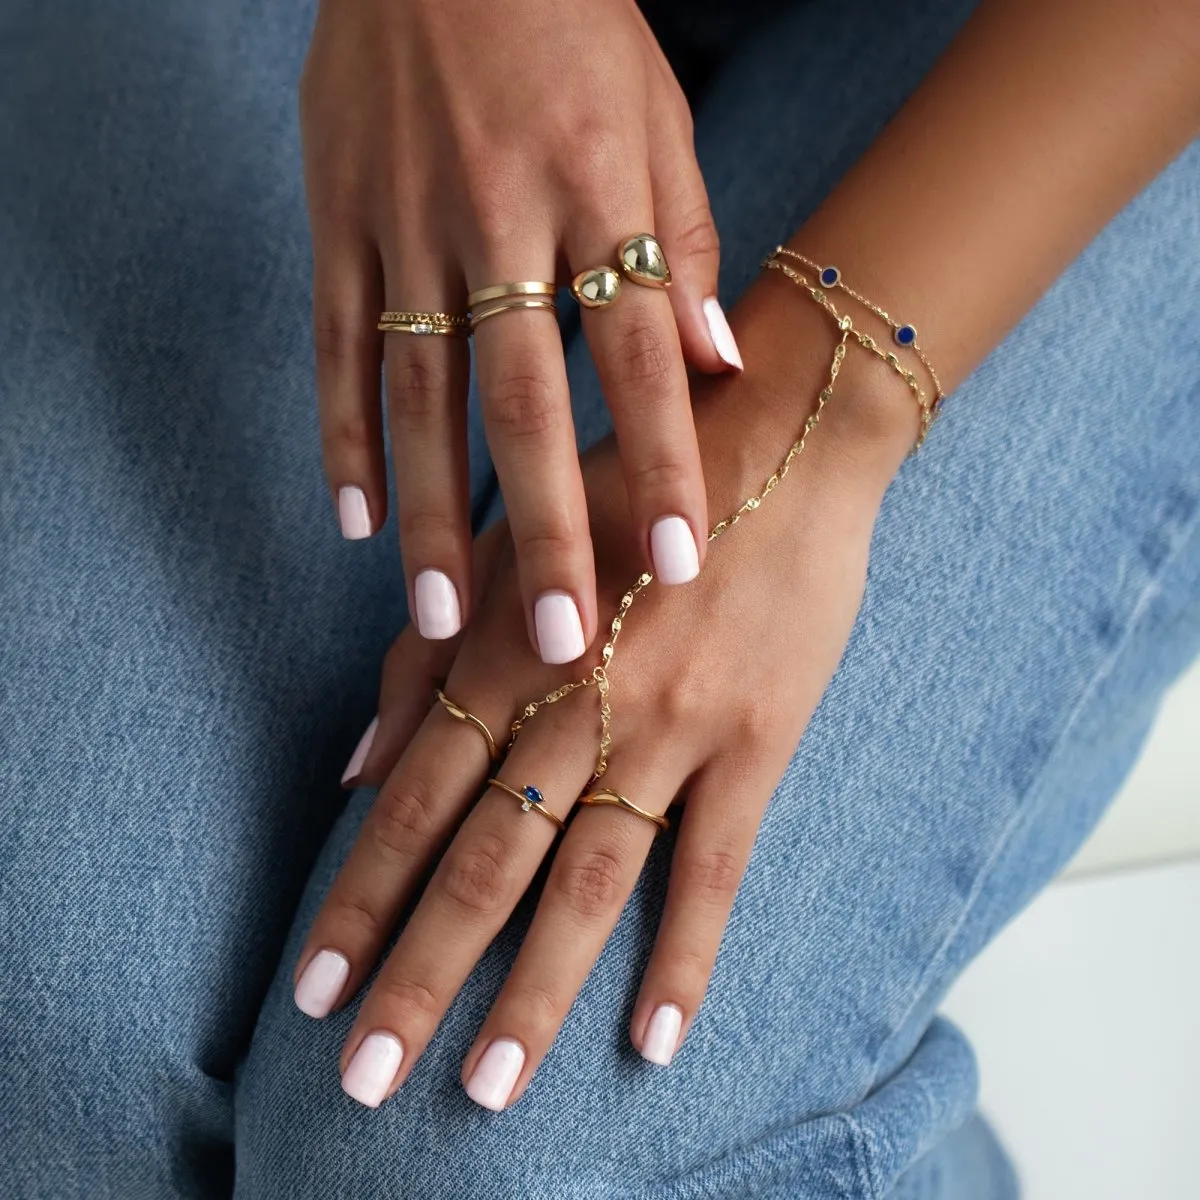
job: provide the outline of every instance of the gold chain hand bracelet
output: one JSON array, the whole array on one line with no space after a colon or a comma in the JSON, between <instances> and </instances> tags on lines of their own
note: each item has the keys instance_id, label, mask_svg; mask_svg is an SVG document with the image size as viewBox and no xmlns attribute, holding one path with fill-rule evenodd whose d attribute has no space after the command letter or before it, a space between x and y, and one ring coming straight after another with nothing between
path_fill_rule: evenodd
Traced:
<instances>
[{"instance_id":1,"label":"gold chain hand bracelet","mask_svg":"<svg viewBox=\"0 0 1200 1200\"><path fill-rule=\"evenodd\" d=\"M945 396L937 374L916 341L915 327L894 321L888 313L848 287L835 267L822 268L797 252L778 246L763 267L780 270L802 289L832 317L840 334L829 365L827 379L797 438L759 492L744 499L738 507L712 527L707 538L710 543L737 524L746 514L756 511L785 478L794 460L802 453L832 395L850 339L885 362L902 378L920 408L920 431L913 451L920 448ZM513 744L527 722L543 708L584 689L594 686L600 698L600 741L591 784L602 777L607 770L612 740L611 686L608 674L625 618L637 597L653 582L653 574L644 571L621 598L598 662L587 676L566 683L538 699L525 703L521 715L512 723L508 747ZM892 327L895 343L916 355L934 383L934 397L931 401L914 373L904 368L896 354L883 351L871 336L857 329L849 316L838 312L827 296L828 290L837 287ZM819 287L783 259L790 258L818 272Z\"/></svg>"}]
</instances>

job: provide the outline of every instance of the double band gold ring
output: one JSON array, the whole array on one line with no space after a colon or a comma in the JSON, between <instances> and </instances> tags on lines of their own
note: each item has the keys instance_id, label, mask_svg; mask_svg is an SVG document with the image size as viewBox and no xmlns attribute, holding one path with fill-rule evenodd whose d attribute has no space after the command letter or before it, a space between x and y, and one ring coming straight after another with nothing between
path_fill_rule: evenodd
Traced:
<instances>
[{"instance_id":1,"label":"double band gold ring","mask_svg":"<svg viewBox=\"0 0 1200 1200\"><path fill-rule=\"evenodd\" d=\"M485 740L490 761L494 763L499 762L501 757L495 740L486 723L448 698L441 690L437 688L436 693L437 700L448 713L457 720L466 724L475 729Z\"/></svg>"},{"instance_id":2,"label":"double band gold ring","mask_svg":"<svg viewBox=\"0 0 1200 1200\"><path fill-rule=\"evenodd\" d=\"M496 788L505 792L520 802L522 810L526 812L535 811L551 822L560 830L566 829L565 822L545 806L544 798L540 790L531 785L525 785L519 790L498 778L493 777L488 779L487 786Z\"/></svg>"},{"instance_id":3,"label":"double band gold ring","mask_svg":"<svg viewBox=\"0 0 1200 1200\"><path fill-rule=\"evenodd\" d=\"M555 299L556 289L555 283L542 281L520 281L482 288L470 293L468 299L470 330L474 330L482 321L505 312L521 309L544 309L556 314L557 308Z\"/></svg>"},{"instance_id":4,"label":"double band gold ring","mask_svg":"<svg viewBox=\"0 0 1200 1200\"><path fill-rule=\"evenodd\" d=\"M664 816L651 813L639 807L622 794L608 789L601 789L580 797L579 803L591 805L610 805L617 806L653 824L663 831L669 829L669 820Z\"/></svg>"}]
</instances>

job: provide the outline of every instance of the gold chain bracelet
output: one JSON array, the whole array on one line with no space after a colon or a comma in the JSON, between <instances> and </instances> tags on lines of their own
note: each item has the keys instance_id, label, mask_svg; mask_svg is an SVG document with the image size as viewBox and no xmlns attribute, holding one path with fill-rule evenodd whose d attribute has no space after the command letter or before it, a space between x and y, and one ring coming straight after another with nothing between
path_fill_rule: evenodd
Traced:
<instances>
[{"instance_id":1,"label":"gold chain bracelet","mask_svg":"<svg viewBox=\"0 0 1200 1200\"><path fill-rule=\"evenodd\" d=\"M755 511L786 477L794 460L802 453L832 394L850 339L885 362L906 382L921 411L920 432L913 451L921 446L944 397L936 372L916 343L916 331L912 326L898 324L884 311L842 283L836 268L820 268L796 252L778 246L763 267L780 270L832 316L840 333L828 370L828 377L797 438L759 492L746 498L736 509L713 526L706 539L711 542L736 525L748 513ZM644 572L622 596L598 663L586 677L565 683L539 699L526 702L520 716L511 724L508 751L526 724L543 708L586 688L595 687L600 699L601 738L590 787L607 772L612 736L611 686L608 674L623 625L636 597L654 581L651 572ZM849 316L838 312L828 298L827 292L780 258L787 256L813 269L840 288L892 327L898 344L914 351L933 379L936 397L931 401L914 374L904 368L895 354L883 351L871 336L857 329Z\"/></svg>"}]
</instances>

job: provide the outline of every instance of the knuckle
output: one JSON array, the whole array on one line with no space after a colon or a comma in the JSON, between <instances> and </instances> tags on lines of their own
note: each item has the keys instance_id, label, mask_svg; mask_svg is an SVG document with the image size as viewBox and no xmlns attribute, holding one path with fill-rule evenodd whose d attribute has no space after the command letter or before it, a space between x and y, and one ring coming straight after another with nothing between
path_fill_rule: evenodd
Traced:
<instances>
[{"instance_id":1,"label":"knuckle","mask_svg":"<svg viewBox=\"0 0 1200 1200\"><path fill-rule=\"evenodd\" d=\"M526 561L534 560L559 566L566 562L572 561L579 546L579 539L568 526L542 524L535 527L514 529L513 536L519 557Z\"/></svg>"},{"instance_id":2,"label":"knuckle","mask_svg":"<svg viewBox=\"0 0 1200 1200\"><path fill-rule=\"evenodd\" d=\"M410 548L418 546L430 549L454 544L458 539L459 527L453 514L448 511L422 507L402 510L399 520L401 542Z\"/></svg>"},{"instance_id":3,"label":"knuckle","mask_svg":"<svg viewBox=\"0 0 1200 1200\"><path fill-rule=\"evenodd\" d=\"M677 459L652 459L634 466L632 474L639 491L677 496L686 493L690 477L690 473L685 465Z\"/></svg>"},{"instance_id":4,"label":"knuckle","mask_svg":"<svg viewBox=\"0 0 1200 1200\"><path fill-rule=\"evenodd\" d=\"M721 905L727 904L736 892L741 874L738 862L733 853L720 849L711 849L687 858L680 863L682 874L681 882L690 894L700 897L710 903Z\"/></svg>"},{"instance_id":5,"label":"knuckle","mask_svg":"<svg viewBox=\"0 0 1200 1200\"><path fill-rule=\"evenodd\" d=\"M682 218L678 229L672 237L672 253L692 257L718 257L720 252L719 236L707 203L697 207Z\"/></svg>"},{"instance_id":6,"label":"knuckle","mask_svg":"<svg viewBox=\"0 0 1200 1200\"><path fill-rule=\"evenodd\" d=\"M354 892L340 896L335 902L331 915L339 926L352 928L364 935L370 941L380 940L386 932L378 915L366 899Z\"/></svg>"},{"instance_id":7,"label":"knuckle","mask_svg":"<svg viewBox=\"0 0 1200 1200\"><path fill-rule=\"evenodd\" d=\"M667 394L674 381L675 360L662 328L652 322L643 320L628 324L622 332L621 345L615 361L615 368L618 384L640 396L662 399Z\"/></svg>"},{"instance_id":8,"label":"knuckle","mask_svg":"<svg viewBox=\"0 0 1200 1200\"><path fill-rule=\"evenodd\" d=\"M555 891L570 910L582 917L597 918L610 913L617 901L624 871L624 866L619 855L610 848L594 847L585 851L576 853L567 858L552 875Z\"/></svg>"},{"instance_id":9,"label":"knuckle","mask_svg":"<svg viewBox=\"0 0 1200 1200\"><path fill-rule=\"evenodd\" d=\"M319 361L332 365L357 364L368 354L378 355L378 340L372 325L368 329L363 321L354 319L337 308L319 308L314 312L313 331L315 351Z\"/></svg>"},{"instance_id":10,"label":"knuckle","mask_svg":"<svg viewBox=\"0 0 1200 1200\"><path fill-rule=\"evenodd\" d=\"M342 462L350 460L361 461L365 454L373 450L376 442L376 433L362 413L350 411L339 411L325 416L322 422L322 444L327 459Z\"/></svg>"},{"instance_id":11,"label":"knuckle","mask_svg":"<svg viewBox=\"0 0 1200 1200\"><path fill-rule=\"evenodd\" d=\"M378 998L384 1001L389 1010L401 1010L414 1013L426 1020L435 1020L440 1015L443 1005L434 992L426 985L407 977L385 973L376 981L372 998L377 990L381 994Z\"/></svg>"},{"instance_id":12,"label":"knuckle","mask_svg":"<svg viewBox=\"0 0 1200 1200\"><path fill-rule=\"evenodd\" d=\"M489 837L477 842L469 848L452 853L446 862L442 883L445 893L457 904L473 913L482 914L495 914L505 906L510 894L507 847L497 838Z\"/></svg>"},{"instance_id":13,"label":"knuckle","mask_svg":"<svg viewBox=\"0 0 1200 1200\"><path fill-rule=\"evenodd\" d=\"M392 786L386 786L380 794L372 811L368 827L369 835L376 850L388 859L407 861L432 838L436 825L433 814L434 803L432 794L426 786L414 778L407 778Z\"/></svg>"},{"instance_id":14,"label":"knuckle","mask_svg":"<svg viewBox=\"0 0 1200 1200\"><path fill-rule=\"evenodd\" d=\"M559 1019L564 1006L561 997L552 989L543 985L532 983L525 983L518 988L515 997L514 1011L519 1012L523 1021L540 1028L550 1026Z\"/></svg>"},{"instance_id":15,"label":"knuckle","mask_svg":"<svg viewBox=\"0 0 1200 1200\"><path fill-rule=\"evenodd\" d=\"M562 419L559 402L555 389L547 376L541 372L526 369L509 371L502 374L488 390L485 401L485 407L490 422L498 435L513 440L541 439L554 430Z\"/></svg>"},{"instance_id":16,"label":"knuckle","mask_svg":"<svg viewBox=\"0 0 1200 1200\"><path fill-rule=\"evenodd\" d=\"M450 384L447 365L437 359L411 352L388 365L388 395L394 418L401 428L424 428L439 416L445 408Z\"/></svg>"}]
</instances>

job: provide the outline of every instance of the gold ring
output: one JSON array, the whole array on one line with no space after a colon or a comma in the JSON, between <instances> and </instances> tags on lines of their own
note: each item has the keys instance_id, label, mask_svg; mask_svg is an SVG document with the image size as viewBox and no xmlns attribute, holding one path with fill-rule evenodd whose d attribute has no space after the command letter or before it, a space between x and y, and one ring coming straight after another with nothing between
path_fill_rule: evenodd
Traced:
<instances>
[{"instance_id":1,"label":"gold ring","mask_svg":"<svg viewBox=\"0 0 1200 1200\"><path fill-rule=\"evenodd\" d=\"M603 789L580 797L579 803L594 805L613 805L618 806L635 815L654 824L661 830L669 830L669 821L665 816L657 815L644 810L622 795L611 790Z\"/></svg>"},{"instance_id":2,"label":"gold ring","mask_svg":"<svg viewBox=\"0 0 1200 1200\"><path fill-rule=\"evenodd\" d=\"M665 288L671 285L671 272L660 242L653 234L641 233L626 239L618 248L617 255L621 269L632 282L648 287Z\"/></svg>"},{"instance_id":3,"label":"gold ring","mask_svg":"<svg viewBox=\"0 0 1200 1200\"><path fill-rule=\"evenodd\" d=\"M470 293L467 300L468 308L473 310L477 305L508 297L533 295L552 296L556 293L556 286L553 282L535 281L524 281L486 287Z\"/></svg>"},{"instance_id":4,"label":"gold ring","mask_svg":"<svg viewBox=\"0 0 1200 1200\"><path fill-rule=\"evenodd\" d=\"M557 314L557 306L555 300L551 297L544 298L511 299L496 303L480 311L472 310L470 327L472 331L484 320L504 312L520 309L545 309Z\"/></svg>"},{"instance_id":5,"label":"gold ring","mask_svg":"<svg viewBox=\"0 0 1200 1200\"><path fill-rule=\"evenodd\" d=\"M386 311L381 313L377 325L377 330L385 332L396 332L416 335L469 336L469 316L440 313L431 313L400 311Z\"/></svg>"},{"instance_id":6,"label":"gold ring","mask_svg":"<svg viewBox=\"0 0 1200 1200\"><path fill-rule=\"evenodd\" d=\"M479 732L486 741L489 757L492 762L500 762L500 757L494 737L488 727L482 720L449 699L441 690L437 688L436 693L437 700L452 717L473 727Z\"/></svg>"},{"instance_id":7,"label":"gold ring","mask_svg":"<svg viewBox=\"0 0 1200 1200\"><path fill-rule=\"evenodd\" d=\"M614 269L606 265L586 269L575 276L570 286L571 293L579 304L586 308L601 308L611 304L619 297L621 288L621 275Z\"/></svg>"},{"instance_id":8,"label":"gold ring","mask_svg":"<svg viewBox=\"0 0 1200 1200\"><path fill-rule=\"evenodd\" d=\"M555 824L558 829L562 830L566 828L565 822L547 808L544 803L544 798L538 788L526 784L520 791L498 778L493 777L488 779L487 786L497 788L504 791L519 801L523 810L527 812L536 811Z\"/></svg>"}]
</instances>

